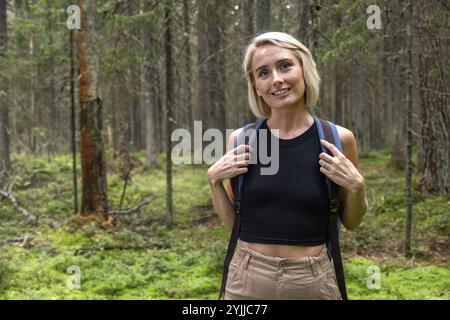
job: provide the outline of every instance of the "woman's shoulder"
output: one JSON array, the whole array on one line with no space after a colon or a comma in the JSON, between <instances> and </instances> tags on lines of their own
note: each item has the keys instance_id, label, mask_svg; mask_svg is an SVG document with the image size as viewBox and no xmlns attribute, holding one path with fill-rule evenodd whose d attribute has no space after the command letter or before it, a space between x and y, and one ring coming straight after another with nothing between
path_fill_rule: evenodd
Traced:
<instances>
[{"instance_id":1,"label":"woman's shoulder","mask_svg":"<svg viewBox=\"0 0 450 320\"><path fill-rule=\"evenodd\" d=\"M240 133L242 132L243 128L244 127L240 128L239 128L231 132L231 133L228 138L227 149L227 151L233 149L235 141L236 141Z\"/></svg>"},{"instance_id":2,"label":"woman's shoulder","mask_svg":"<svg viewBox=\"0 0 450 320\"><path fill-rule=\"evenodd\" d=\"M336 126L337 130L341 141L341 143L349 143L353 141L356 141L354 133L350 130L344 127L337 125Z\"/></svg>"},{"instance_id":3,"label":"woman's shoulder","mask_svg":"<svg viewBox=\"0 0 450 320\"><path fill-rule=\"evenodd\" d=\"M340 139L344 155L348 158L354 163L357 163L357 154L358 154L355 134L350 130L344 127L337 125L336 126Z\"/></svg>"}]
</instances>

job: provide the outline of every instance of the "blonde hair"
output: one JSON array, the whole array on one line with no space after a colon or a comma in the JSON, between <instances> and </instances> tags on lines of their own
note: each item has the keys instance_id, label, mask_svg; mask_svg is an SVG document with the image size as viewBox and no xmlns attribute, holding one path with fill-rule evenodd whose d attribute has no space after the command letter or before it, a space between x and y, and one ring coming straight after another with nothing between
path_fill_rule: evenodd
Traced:
<instances>
[{"instance_id":1,"label":"blonde hair","mask_svg":"<svg viewBox=\"0 0 450 320\"><path fill-rule=\"evenodd\" d=\"M308 48L299 41L287 33L277 32L267 32L253 38L247 47L242 67L245 73L248 85L248 99L250 107L255 116L259 118L268 118L271 114L271 108L258 96L254 86L254 76L252 70L252 60L255 49L268 44L272 44L284 48L289 49L294 56L296 56L302 66L303 77L305 84L306 108L314 107L317 102L319 94L320 78L312 55Z\"/></svg>"}]
</instances>

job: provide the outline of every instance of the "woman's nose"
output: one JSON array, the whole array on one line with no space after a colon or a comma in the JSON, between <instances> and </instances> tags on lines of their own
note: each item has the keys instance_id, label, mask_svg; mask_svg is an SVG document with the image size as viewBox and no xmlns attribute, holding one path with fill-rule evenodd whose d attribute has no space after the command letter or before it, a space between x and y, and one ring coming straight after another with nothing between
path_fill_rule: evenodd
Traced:
<instances>
[{"instance_id":1,"label":"woman's nose","mask_svg":"<svg viewBox=\"0 0 450 320\"><path fill-rule=\"evenodd\" d=\"M275 70L273 72L273 83L279 83L283 81L283 79L281 78L279 73Z\"/></svg>"}]
</instances>

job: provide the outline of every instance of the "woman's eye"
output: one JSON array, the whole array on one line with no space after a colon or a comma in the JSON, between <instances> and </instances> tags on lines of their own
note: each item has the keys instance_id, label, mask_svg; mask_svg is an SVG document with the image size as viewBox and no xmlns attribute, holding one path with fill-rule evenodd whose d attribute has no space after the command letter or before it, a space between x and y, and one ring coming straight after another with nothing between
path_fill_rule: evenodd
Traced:
<instances>
[{"instance_id":1,"label":"woman's eye","mask_svg":"<svg viewBox=\"0 0 450 320\"><path fill-rule=\"evenodd\" d=\"M287 69L292 65L288 63L284 63L281 65L281 69L283 70Z\"/></svg>"},{"instance_id":2,"label":"woman's eye","mask_svg":"<svg viewBox=\"0 0 450 320\"><path fill-rule=\"evenodd\" d=\"M259 76L262 77L266 75L267 73L267 71L265 70L263 70L259 72Z\"/></svg>"}]
</instances>

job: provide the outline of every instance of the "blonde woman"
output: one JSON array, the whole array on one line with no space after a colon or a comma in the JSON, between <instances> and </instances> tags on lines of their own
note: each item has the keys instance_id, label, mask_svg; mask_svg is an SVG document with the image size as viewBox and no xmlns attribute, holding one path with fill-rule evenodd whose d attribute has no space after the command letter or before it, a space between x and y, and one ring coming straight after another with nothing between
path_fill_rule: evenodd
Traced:
<instances>
[{"instance_id":1,"label":"blonde woman","mask_svg":"<svg viewBox=\"0 0 450 320\"><path fill-rule=\"evenodd\" d=\"M262 120L260 129L268 130L268 139L279 139L279 171L273 175L261 175L261 162L250 164L251 147L243 144L234 148L234 144L243 128L233 131L228 142L228 152L208 169L208 176L214 207L224 224L231 229L235 226L236 214L235 199L228 180L241 175L245 177L240 197L238 236L237 246L230 263L224 288L223 299L342 299L331 260L327 252L326 242L330 211L330 199L327 190L326 177L340 187L338 217L347 230L353 230L360 224L367 208L364 179L358 170L358 156L355 138L351 130L336 125L343 153L334 145L318 138L317 124L308 109L316 104L319 94L320 79L311 53L302 43L286 33L268 32L254 38L247 47L243 65L248 84L248 95L251 111ZM329 150L330 154L321 151L321 144Z\"/></svg>"}]
</instances>

